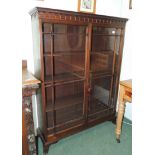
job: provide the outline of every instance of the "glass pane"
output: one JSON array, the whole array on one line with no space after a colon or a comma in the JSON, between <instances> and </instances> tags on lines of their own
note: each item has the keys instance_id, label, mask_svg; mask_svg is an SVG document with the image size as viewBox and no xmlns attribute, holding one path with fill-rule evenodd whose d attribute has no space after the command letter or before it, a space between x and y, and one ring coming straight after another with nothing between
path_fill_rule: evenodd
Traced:
<instances>
[{"instance_id":1,"label":"glass pane","mask_svg":"<svg viewBox=\"0 0 155 155\"><path fill-rule=\"evenodd\" d=\"M43 41L44 61L44 68L45 82L49 82L53 79L52 78L53 75L54 83L67 81L76 80L83 78L84 78L85 66L85 44L86 36L85 38L86 32L86 26L59 24L50 24L44 23L43 26Z\"/></svg>"},{"instance_id":2,"label":"glass pane","mask_svg":"<svg viewBox=\"0 0 155 155\"><path fill-rule=\"evenodd\" d=\"M54 78L55 82L58 82L72 80L76 80L80 78L84 78L85 62L85 36L86 26L69 25L61 24L54 24Z\"/></svg>"},{"instance_id":3,"label":"glass pane","mask_svg":"<svg viewBox=\"0 0 155 155\"><path fill-rule=\"evenodd\" d=\"M52 71L51 58L52 57L44 57L44 77L46 82L47 80L47 82L51 80Z\"/></svg>"},{"instance_id":4,"label":"glass pane","mask_svg":"<svg viewBox=\"0 0 155 155\"><path fill-rule=\"evenodd\" d=\"M93 34L98 34L111 35L120 35L121 29L111 28L97 27L93 27Z\"/></svg>"},{"instance_id":5,"label":"glass pane","mask_svg":"<svg viewBox=\"0 0 155 155\"><path fill-rule=\"evenodd\" d=\"M51 85L47 85L46 83L45 87L45 91L46 103L47 109L51 108L52 108L53 102L52 104L52 99L53 87ZM49 110L45 110L47 111Z\"/></svg>"},{"instance_id":6,"label":"glass pane","mask_svg":"<svg viewBox=\"0 0 155 155\"><path fill-rule=\"evenodd\" d=\"M53 127L53 113L51 112L47 112L46 114L47 124L47 128L49 128Z\"/></svg>"},{"instance_id":7,"label":"glass pane","mask_svg":"<svg viewBox=\"0 0 155 155\"><path fill-rule=\"evenodd\" d=\"M68 84L64 84L56 86L55 89L55 105L58 109L59 105L61 108L61 104L64 105L71 105L69 104L73 105L75 103L79 103L77 104L81 103L79 104L83 103L83 96L84 86L84 82L75 82Z\"/></svg>"},{"instance_id":8,"label":"glass pane","mask_svg":"<svg viewBox=\"0 0 155 155\"><path fill-rule=\"evenodd\" d=\"M45 85L45 90L46 104L46 108L47 126L48 128L52 127L56 128L57 132L61 128L66 126L64 125L68 125L66 127L71 126L76 123L80 123L80 119L82 122L83 118L83 111L84 91L84 82L78 81L80 82L76 82L67 84L62 84L57 86ZM53 117L53 113L55 116L55 127L53 123L54 122ZM53 130L50 131L53 132ZM53 92L54 90L54 94Z\"/></svg>"},{"instance_id":9,"label":"glass pane","mask_svg":"<svg viewBox=\"0 0 155 155\"><path fill-rule=\"evenodd\" d=\"M67 55L69 56L63 55L55 57L54 58L54 78L56 82L64 81L69 80L73 80L77 79L82 78L84 77L85 61L85 57L82 53L82 55Z\"/></svg>"},{"instance_id":10,"label":"glass pane","mask_svg":"<svg viewBox=\"0 0 155 155\"><path fill-rule=\"evenodd\" d=\"M117 87L117 82L118 84L117 80L118 80L117 76L119 69L118 70L119 64L119 60L120 62L119 58L120 50L119 52L120 40L120 36L116 38L116 43L117 41L116 48L115 63L114 71L113 82L113 86L114 88ZM115 89L113 89L112 93L111 100L115 102L115 98L117 95L117 90ZM113 103L112 107L113 106L115 112L115 106Z\"/></svg>"},{"instance_id":11,"label":"glass pane","mask_svg":"<svg viewBox=\"0 0 155 155\"><path fill-rule=\"evenodd\" d=\"M80 52L84 53L85 47L85 35L86 27L84 26L68 25L58 24L54 24L54 52L64 52L68 53L77 52L79 53Z\"/></svg>"},{"instance_id":12,"label":"glass pane","mask_svg":"<svg viewBox=\"0 0 155 155\"><path fill-rule=\"evenodd\" d=\"M92 51L104 52L105 50L105 52L110 51L114 51L114 45L115 37L119 37L121 33L121 29L111 28L97 27L93 27L92 43Z\"/></svg>"},{"instance_id":13,"label":"glass pane","mask_svg":"<svg viewBox=\"0 0 155 155\"><path fill-rule=\"evenodd\" d=\"M56 121L57 125L62 124L71 123L68 121L75 121L79 119L77 118L82 119L82 111L83 113L82 109L82 105L78 104L77 105L71 106L67 108L57 110L56 113Z\"/></svg>"},{"instance_id":14,"label":"glass pane","mask_svg":"<svg viewBox=\"0 0 155 155\"><path fill-rule=\"evenodd\" d=\"M51 48L52 45L51 42L51 34L44 34L43 37L43 49L44 53L46 53L50 54L52 46Z\"/></svg>"},{"instance_id":15,"label":"glass pane","mask_svg":"<svg viewBox=\"0 0 155 155\"><path fill-rule=\"evenodd\" d=\"M111 28L107 28L94 26L93 28L92 41L92 48L91 52L90 65L91 73L96 74L110 74L112 73L113 65L114 52L116 52L116 59L119 52L119 45L120 41L121 29ZM116 64L115 66L117 66ZM91 74L90 75L91 77Z\"/></svg>"},{"instance_id":16,"label":"glass pane","mask_svg":"<svg viewBox=\"0 0 155 155\"><path fill-rule=\"evenodd\" d=\"M93 52L92 51L90 60L91 68L91 73L98 74L107 73L111 73L112 71L113 64L113 60L114 52L105 53L101 52Z\"/></svg>"},{"instance_id":17,"label":"glass pane","mask_svg":"<svg viewBox=\"0 0 155 155\"><path fill-rule=\"evenodd\" d=\"M121 29L116 29L116 33L117 35L121 35Z\"/></svg>"},{"instance_id":18,"label":"glass pane","mask_svg":"<svg viewBox=\"0 0 155 155\"><path fill-rule=\"evenodd\" d=\"M96 114L94 115L100 116L101 114L100 112L108 110L110 108L109 101L110 92L111 82L111 76L106 76L108 77L92 77L91 82L91 89L89 101L89 114L90 116Z\"/></svg>"},{"instance_id":19,"label":"glass pane","mask_svg":"<svg viewBox=\"0 0 155 155\"><path fill-rule=\"evenodd\" d=\"M93 35L92 42L93 43L92 46L92 51L101 52L101 51L103 52L106 51L104 52L110 51L114 51L114 43L115 37L114 36L110 36L98 35Z\"/></svg>"},{"instance_id":20,"label":"glass pane","mask_svg":"<svg viewBox=\"0 0 155 155\"><path fill-rule=\"evenodd\" d=\"M57 56L53 58L53 62L54 66L53 69L53 73L54 83L61 82L63 82L73 80L77 80L82 79L84 78L85 68L85 60L84 55L70 55L66 56L62 55L61 56ZM51 56L47 56L45 57L44 58L44 70L45 80L46 82L50 82L52 79L52 60Z\"/></svg>"},{"instance_id":21,"label":"glass pane","mask_svg":"<svg viewBox=\"0 0 155 155\"><path fill-rule=\"evenodd\" d=\"M120 55L119 54L119 50L120 42L120 36L117 36L116 39L116 56Z\"/></svg>"},{"instance_id":22,"label":"glass pane","mask_svg":"<svg viewBox=\"0 0 155 155\"><path fill-rule=\"evenodd\" d=\"M59 85L55 87L55 101L56 119L56 125L68 122L68 121L72 121L76 119L81 119L82 117L83 109L84 91L84 82L74 82L74 83Z\"/></svg>"},{"instance_id":23,"label":"glass pane","mask_svg":"<svg viewBox=\"0 0 155 155\"><path fill-rule=\"evenodd\" d=\"M49 23L44 23L43 25L43 29L42 29L44 33L50 33L52 31L51 28L51 24Z\"/></svg>"}]
</instances>

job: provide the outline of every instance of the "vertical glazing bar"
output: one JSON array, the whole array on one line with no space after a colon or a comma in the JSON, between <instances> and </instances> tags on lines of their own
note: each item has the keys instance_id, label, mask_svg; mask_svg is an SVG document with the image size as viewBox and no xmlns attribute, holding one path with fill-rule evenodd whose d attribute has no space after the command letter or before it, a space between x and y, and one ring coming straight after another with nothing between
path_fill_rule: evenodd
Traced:
<instances>
[{"instance_id":1,"label":"vertical glazing bar","mask_svg":"<svg viewBox=\"0 0 155 155\"><path fill-rule=\"evenodd\" d=\"M116 45L117 45L117 34L116 33L118 29L116 28L115 32L116 31L115 33L116 35L115 35L115 39L114 39L114 51L113 52L115 53L113 54L113 65L112 65L112 78L111 78L110 95L109 95L109 101L108 101L108 105L111 107L111 104L113 104L111 103L112 101L111 102L112 90L113 90L113 81L114 81L114 69L115 69L115 61L116 61Z\"/></svg>"},{"instance_id":2,"label":"vertical glazing bar","mask_svg":"<svg viewBox=\"0 0 155 155\"><path fill-rule=\"evenodd\" d=\"M54 78L54 55L53 57L54 51L54 37L53 32L54 34L54 28L52 23L51 26L51 34L52 32L51 39L51 69L52 75L51 80L52 78L51 82L52 86L52 108L53 122L52 121L53 125L53 131L55 132L56 119L56 115L55 112L56 114L55 109L55 93Z\"/></svg>"},{"instance_id":3,"label":"vertical glazing bar","mask_svg":"<svg viewBox=\"0 0 155 155\"><path fill-rule=\"evenodd\" d=\"M90 93L89 95L90 87L90 58L91 42L92 28L92 24L91 25L90 23L86 29L86 37L85 52L86 52L85 55L85 75L84 90L84 109L83 113L85 117L86 122L87 121L88 115L88 100Z\"/></svg>"},{"instance_id":4,"label":"vertical glazing bar","mask_svg":"<svg viewBox=\"0 0 155 155\"><path fill-rule=\"evenodd\" d=\"M40 34L39 32L40 36L40 53L41 57L40 55L41 59L41 80L44 81L45 79L44 75L45 75L44 57L43 55L44 51L43 46L44 46L43 44L44 38L43 38L44 36L42 32L42 27L44 23L40 18L39 21L39 30ZM47 122L46 107L46 97L45 97L46 95L45 90L46 92L44 83L41 84L42 93L42 97L43 105L42 104L43 112L43 121L44 125L43 126L43 130L45 137L46 140L47 138L47 125L46 121Z\"/></svg>"},{"instance_id":5,"label":"vertical glazing bar","mask_svg":"<svg viewBox=\"0 0 155 155\"><path fill-rule=\"evenodd\" d=\"M123 27L121 30L120 42L119 47L119 53L118 64L115 65L117 65L116 74L116 82L114 88L116 90L114 94L114 102L117 102L118 89L119 85L120 73L122 58L123 51L124 39L124 34L125 30ZM116 104L113 105L115 105L114 110L116 109Z\"/></svg>"}]
</instances>

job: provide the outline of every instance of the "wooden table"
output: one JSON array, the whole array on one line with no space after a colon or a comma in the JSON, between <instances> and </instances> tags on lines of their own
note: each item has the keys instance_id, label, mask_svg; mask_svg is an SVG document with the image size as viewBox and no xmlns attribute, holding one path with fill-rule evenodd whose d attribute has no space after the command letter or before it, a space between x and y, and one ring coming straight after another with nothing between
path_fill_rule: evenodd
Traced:
<instances>
[{"instance_id":1,"label":"wooden table","mask_svg":"<svg viewBox=\"0 0 155 155\"><path fill-rule=\"evenodd\" d=\"M35 139L34 128L33 116L32 103L32 94L33 96L36 92L36 90L37 88L38 90L40 81L35 78L31 73L27 71L26 67L23 67L22 70L22 155L37 155L36 138Z\"/></svg>"},{"instance_id":2,"label":"wooden table","mask_svg":"<svg viewBox=\"0 0 155 155\"><path fill-rule=\"evenodd\" d=\"M121 81L120 82L119 100L118 110L118 114L117 118L116 127L115 134L116 132L116 139L119 144L120 142L120 137L121 133L122 123L123 118L125 109L125 104L126 102L130 102L131 104L132 100L132 81L130 78L129 80Z\"/></svg>"}]
</instances>

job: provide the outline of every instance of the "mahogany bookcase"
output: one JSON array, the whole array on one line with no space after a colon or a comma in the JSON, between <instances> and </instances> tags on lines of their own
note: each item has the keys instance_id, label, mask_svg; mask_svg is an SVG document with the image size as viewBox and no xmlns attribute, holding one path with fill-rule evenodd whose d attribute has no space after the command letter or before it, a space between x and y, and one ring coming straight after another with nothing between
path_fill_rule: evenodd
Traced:
<instances>
[{"instance_id":1,"label":"mahogany bookcase","mask_svg":"<svg viewBox=\"0 0 155 155\"><path fill-rule=\"evenodd\" d=\"M49 145L56 142L62 138L78 132L99 123L109 120L115 120L116 109L116 105L118 90L120 72L125 31L125 27L127 19L123 18L81 13L76 12L37 7L30 11L32 22L33 43L34 61L35 76L43 83L37 96L39 123L38 133L42 140L44 145L44 152L48 152Z\"/></svg>"}]
</instances>

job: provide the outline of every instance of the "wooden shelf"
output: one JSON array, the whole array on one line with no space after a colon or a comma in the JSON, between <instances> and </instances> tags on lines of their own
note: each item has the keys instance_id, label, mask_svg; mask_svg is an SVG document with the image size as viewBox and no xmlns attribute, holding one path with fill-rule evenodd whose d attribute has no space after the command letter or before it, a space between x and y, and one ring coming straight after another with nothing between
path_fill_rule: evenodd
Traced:
<instances>
[{"instance_id":1,"label":"wooden shelf","mask_svg":"<svg viewBox=\"0 0 155 155\"><path fill-rule=\"evenodd\" d=\"M76 111L74 107L74 109L68 108L68 109L67 113L62 111L60 111L56 113L56 122L55 126L53 126L52 121L53 121L51 116L48 120L48 132L52 132L53 134L53 129L55 129L55 131L61 131L63 129L73 126L73 124L78 124L83 121L83 112L82 107L78 107L77 109L76 107Z\"/></svg>"},{"instance_id":2,"label":"wooden shelf","mask_svg":"<svg viewBox=\"0 0 155 155\"><path fill-rule=\"evenodd\" d=\"M105 55L106 53L106 55L111 54L113 54L115 52L111 50L101 50L99 51L91 51L90 55L91 54L92 54Z\"/></svg>"},{"instance_id":3,"label":"wooden shelf","mask_svg":"<svg viewBox=\"0 0 155 155\"><path fill-rule=\"evenodd\" d=\"M96 36L105 36L116 37L114 36L118 37L119 36L120 37L122 35L115 34L117 35L111 34L102 34L98 33L100 34L94 33L91 35Z\"/></svg>"},{"instance_id":4,"label":"wooden shelf","mask_svg":"<svg viewBox=\"0 0 155 155\"><path fill-rule=\"evenodd\" d=\"M112 70L111 70L107 68L103 69L105 68L101 69L98 68L102 68L100 66L96 65L95 68L92 69L91 67L90 74L94 76L107 75L112 75Z\"/></svg>"},{"instance_id":5,"label":"wooden shelf","mask_svg":"<svg viewBox=\"0 0 155 155\"><path fill-rule=\"evenodd\" d=\"M75 64L72 64L67 61L68 60L61 59L57 59L57 61L58 61L63 64L64 64L63 68L64 66L64 69L66 64L67 66L67 70L71 70L69 69L73 70L71 69L76 69L76 71L84 71L85 69L85 68L80 62Z\"/></svg>"},{"instance_id":6,"label":"wooden shelf","mask_svg":"<svg viewBox=\"0 0 155 155\"><path fill-rule=\"evenodd\" d=\"M100 103L102 102L97 99L97 98L93 98L89 104L89 113L90 115L95 113L101 111L105 110L109 108L105 103Z\"/></svg>"},{"instance_id":7,"label":"wooden shelf","mask_svg":"<svg viewBox=\"0 0 155 155\"><path fill-rule=\"evenodd\" d=\"M85 55L85 50L69 50L67 51L54 51L53 55L51 52L52 51L48 51L44 52L44 54L42 55L47 56L60 56L73 55L77 55L82 54L80 55Z\"/></svg>"},{"instance_id":8,"label":"wooden shelf","mask_svg":"<svg viewBox=\"0 0 155 155\"><path fill-rule=\"evenodd\" d=\"M63 125L69 124L73 122L77 121L83 118L83 111L82 106L80 107L75 107L71 109L72 108L68 109L68 110L67 112L63 112L59 111L58 112L59 115L57 115L56 122L56 127L59 127Z\"/></svg>"},{"instance_id":9,"label":"wooden shelf","mask_svg":"<svg viewBox=\"0 0 155 155\"><path fill-rule=\"evenodd\" d=\"M84 51L83 53L81 52L70 52L72 53L63 52L59 53L61 52L57 53L56 52L52 55L55 56L64 56L77 55L85 55Z\"/></svg>"},{"instance_id":10,"label":"wooden shelf","mask_svg":"<svg viewBox=\"0 0 155 155\"><path fill-rule=\"evenodd\" d=\"M81 75L77 73L73 73L72 72L68 73L65 73L54 75L54 79L53 83L56 84L57 83L70 82L71 81L76 82L78 80L82 80L80 81L84 80L84 76ZM45 81L44 80L45 84L47 83L51 83L52 81L52 76L46 76Z\"/></svg>"},{"instance_id":11,"label":"wooden shelf","mask_svg":"<svg viewBox=\"0 0 155 155\"><path fill-rule=\"evenodd\" d=\"M79 75L75 73L70 73L66 74L61 74L54 76L54 80L55 79L53 83L55 84L53 85L56 85L66 83L66 84L69 83L80 81L84 81L85 79L84 77ZM91 70L90 74L90 78L93 79L95 79L104 77L109 76L113 76L112 72L109 71L105 72L106 71L102 72L92 72ZM52 82L51 76L50 76L46 77L46 78L44 82L46 84L51 84Z\"/></svg>"},{"instance_id":12,"label":"wooden shelf","mask_svg":"<svg viewBox=\"0 0 155 155\"><path fill-rule=\"evenodd\" d=\"M78 104L81 104L82 106L84 98L82 95L77 95L79 96L69 96L58 99L56 99L55 104L54 110L52 106L52 100L51 102L47 102L46 112L51 112L49 111L57 110L65 108L72 106L74 106Z\"/></svg>"},{"instance_id":13,"label":"wooden shelf","mask_svg":"<svg viewBox=\"0 0 155 155\"><path fill-rule=\"evenodd\" d=\"M70 53L63 52L59 53L53 53L55 54L48 53L44 53L44 57L49 56L49 57L54 56L65 56L78 55L85 55L85 53L78 53L74 52Z\"/></svg>"},{"instance_id":14,"label":"wooden shelf","mask_svg":"<svg viewBox=\"0 0 155 155\"><path fill-rule=\"evenodd\" d=\"M109 76L113 76L112 72L108 71L110 72L106 71L108 72L91 72L90 75L91 79L95 79Z\"/></svg>"},{"instance_id":15,"label":"wooden shelf","mask_svg":"<svg viewBox=\"0 0 155 155\"><path fill-rule=\"evenodd\" d=\"M85 79L86 78L79 73L65 73L63 74L59 74L54 76L54 80L53 82L55 86L57 83L65 83L63 82L67 83L79 81L84 81ZM96 72L90 71L90 77L94 79L97 78L99 78L107 76L112 76L112 74L113 76L112 71L104 71ZM44 83L47 84L51 84L52 82L52 76L46 76Z\"/></svg>"},{"instance_id":16,"label":"wooden shelf","mask_svg":"<svg viewBox=\"0 0 155 155\"><path fill-rule=\"evenodd\" d=\"M102 49L98 51L94 50L89 53L91 54L113 54L115 52L112 50L106 50Z\"/></svg>"},{"instance_id":17,"label":"wooden shelf","mask_svg":"<svg viewBox=\"0 0 155 155\"><path fill-rule=\"evenodd\" d=\"M86 33L60 33L46 32L42 32L42 34L51 34L52 36L55 35L71 35L75 36L82 35L86 35Z\"/></svg>"}]
</instances>

